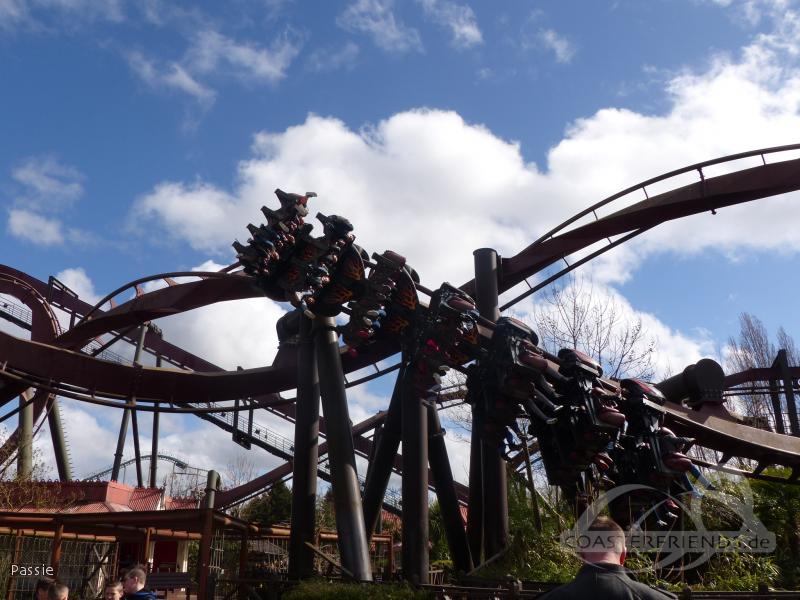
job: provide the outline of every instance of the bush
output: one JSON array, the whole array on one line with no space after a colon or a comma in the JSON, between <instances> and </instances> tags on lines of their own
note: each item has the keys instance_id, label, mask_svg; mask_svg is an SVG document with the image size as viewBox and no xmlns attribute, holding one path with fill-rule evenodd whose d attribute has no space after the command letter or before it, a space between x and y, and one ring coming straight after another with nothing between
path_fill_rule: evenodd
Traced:
<instances>
[{"instance_id":1,"label":"bush","mask_svg":"<svg viewBox=\"0 0 800 600\"><path fill-rule=\"evenodd\" d=\"M431 593L421 590L416 590L406 585L394 584L358 584L332 583L324 581L312 581L310 582L303 582L283 596L284 600L377 600L381 599L398 600L431 600L435 597Z\"/></svg>"}]
</instances>

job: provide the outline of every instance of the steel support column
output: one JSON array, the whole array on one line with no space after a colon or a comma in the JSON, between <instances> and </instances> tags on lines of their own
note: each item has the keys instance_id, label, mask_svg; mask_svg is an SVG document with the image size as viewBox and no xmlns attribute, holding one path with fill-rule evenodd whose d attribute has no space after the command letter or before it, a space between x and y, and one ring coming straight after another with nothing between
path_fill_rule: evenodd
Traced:
<instances>
[{"instance_id":1,"label":"steel support column","mask_svg":"<svg viewBox=\"0 0 800 600\"><path fill-rule=\"evenodd\" d=\"M790 427L791 435L796 437L800 436L800 424L798 421L798 412L793 389L793 382L791 376L786 349L781 349L778 353L776 360L778 362L782 377L785 396Z\"/></svg>"},{"instance_id":2,"label":"steel support column","mask_svg":"<svg viewBox=\"0 0 800 600\"><path fill-rule=\"evenodd\" d=\"M127 436L128 425L130 418L130 409L127 408L123 411L118 438L110 480L115 481L119 480L119 475L124 449L125 440Z\"/></svg>"},{"instance_id":3,"label":"steel support column","mask_svg":"<svg viewBox=\"0 0 800 600\"><path fill-rule=\"evenodd\" d=\"M209 596L209 571L211 560L211 547L214 530L214 508L216 492L220 484L219 474L214 470L209 470L207 478L207 485L202 503L203 512L200 544L198 554L198 570L197 579L198 583L197 600L207 600Z\"/></svg>"},{"instance_id":4,"label":"steel support column","mask_svg":"<svg viewBox=\"0 0 800 600\"><path fill-rule=\"evenodd\" d=\"M402 380L402 409L401 416L402 450L402 570L404 579L416 585L429 583L429 569L428 472L428 421L426 405L419 391L414 388L411 364Z\"/></svg>"},{"instance_id":5,"label":"steel support column","mask_svg":"<svg viewBox=\"0 0 800 600\"><path fill-rule=\"evenodd\" d=\"M357 580L371 581L372 577L367 538L356 467L353 440L337 334L333 317L318 316L315 320L315 331L314 338L319 378L321 400L326 422L331 476L340 552L342 566L349 570Z\"/></svg>"},{"instance_id":6,"label":"steel support column","mask_svg":"<svg viewBox=\"0 0 800 600\"><path fill-rule=\"evenodd\" d=\"M28 402L30 392L25 391L19 398L20 407L17 446L17 478L28 480L32 477L33 459L32 461L33 415L33 404Z\"/></svg>"},{"instance_id":7,"label":"steel support column","mask_svg":"<svg viewBox=\"0 0 800 600\"><path fill-rule=\"evenodd\" d=\"M125 438L128 437L128 423L131 417L131 409L127 408L122 411L122 419L119 425L119 434L117 437L117 450L114 454L114 464L111 469L111 481L117 481L119 478L119 470L122 463L122 456L125 449ZM136 349L133 355L133 363L138 364L142 354L142 348L144 348L144 338L147 331L147 325L142 325L139 332L139 338L136 345ZM141 475L141 462L137 461L137 475ZM137 399L132 397L130 401L135 402ZM139 444L137 440L136 444L137 448ZM140 458L137 453L136 459Z\"/></svg>"},{"instance_id":8,"label":"steel support column","mask_svg":"<svg viewBox=\"0 0 800 600\"><path fill-rule=\"evenodd\" d=\"M484 554L486 558L492 557L505 548L508 543L508 513L507 480L505 465L498 447L482 441L483 486ZM474 251L475 283L475 300L481 316L494 322L500 317L498 305L499 271L500 262L496 252L488 247ZM487 398L482 398L478 401L487 402Z\"/></svg>"},{"instance_id":9,"label":"steel support column","mask_svg":"<svg viewBox=\"0 0 800 600\"><path fill-rule=\"evenodd\" d=\"M55 397L48 413L48 425L50 430L53 446L57 469L60 481L68 481L72 479L71 474L71 466L69 460L64 433L63 431L59 403Z\"/></svg>"},{"instance_id":10,"label":"steel support column","mask_svg":"<svg viewBox=\"0 0 800 600\"><path fill-rule=\"evenodd\" d=\"M151 453L149 468L149 488L157 488L157 463L160 413L158 409L160 405L157 401L155 405L156 410L153 414L152 430ZM161 367L162 363L161 355L158 355L156 359L156 367Z\"/></svg>"},{"instance_id":11,"label":"steel support column","mask_svg":"<svg viewBox=\"0 0 800 600\"><path fill-rule=\"evenodd\" d=\"M453 477L444 437L445 433L441 426L436 405L433 403L427 407L429 454L429 461L431 473L436 491L452 559L456 571L467 572L473 570L473 563L454 485Z\"/></svg>"},{"instance_id":12,"label":"steel support column","mask_svg":"<svg viewBox=\"0 0 800 600\"><path fill-rule=\"evenodd\" d=\"M320 391L313 337L313 322L303 314L299 323L300 330L297 351L298 370L294 446L291 525L288 572L290 579L303 579L314 575L314 552L306 543L314 544L315 539L315 520L317 481Z\"/></svg>"},{"instance_id":13,"label":"steel support column","mask_svg":"<svg viewBox=\"0 0 800 600\"><path fill-rule=\"evenodd\" d=\"M133 437L136 474L137 480L137 487L143 487L143 476L141 458L141 454L138 424L138 415L136 410L134 409L131 414L132 435Z\"/></svg>"},{"instance_id":14,"label":"steel support column","mask_svg":"<svg viewBox=\"0 0 800 600\"><path fill-rule=\"evenodd\" d=\"M470 551L473 561L479 564L481 560L484 536L483 527L483 517L484 513L483 500L483 460L482 445L480 433L483 427L483 411L481 405L482 399L476 398L472 408L472 424L470 454L469 483L469 499L467 519L467 534Z\"/></svg>"},{"instance_id":15,"label":"steel support column","mask_svg":"<svg viewBox=\"0 0 800 600\"><path fill-rule=\"evenodd\" d=\"M374 451L367 474L364 490L363 501L364 518L368 539L373 534L380 521L381 510L383 501L401 439L402 390L406 369L402 366L398 372L383 428L380 435L373 445Z\"/></svg>"},{"instance_id":16,"label":"steel support column","mask_svg":"<svg viewBox=\"0 0 800 600\"><path fill-rule=\"evenodd\" d=\"M775 423L774 422L775 430L780 434L785 434L785 425L782 410L778 384L776 380L770 380L769 385L770 395L773 411ZM773 362L773 367L776 365Z\"/></svg>"},{"instance_id":17,"label":"steel support column","mask_svg":"<svg viewBox=\"0 0 800 600\"><path fill-rule=\"evenodd\" d=\"M543 527L538 501L537 493L534 480L529 449L529 440L527 436L521 440L522 444L526 471L530 494L531 494L531 507L533 511L534 519L534 525L538 533L542 533Z\"/></svg>"}]
</instances>

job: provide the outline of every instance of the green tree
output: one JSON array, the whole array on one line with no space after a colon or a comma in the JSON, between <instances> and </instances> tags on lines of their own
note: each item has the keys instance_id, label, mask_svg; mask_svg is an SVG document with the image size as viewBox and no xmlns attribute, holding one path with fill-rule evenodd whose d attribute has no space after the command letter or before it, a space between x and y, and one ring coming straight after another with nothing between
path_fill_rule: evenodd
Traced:
<instances>
[{"instance_id":1,"label":"green tree","mask_svg":"<svg viewBox=\"0 0 800 600\"><path fill-rule=\"evenodd\" d=\"M335 512L334 507L332 487L329 487L326 493L322 496L318 496L316 509L316 521L318 529L336 530Z\"/></svg>"},{"instance_id":2,"label":"green tree","mask_svg":"<svg viewBox=\"0 0 800 600\"><path fill-rule=\"evenodd\" d=\"M450 556L440 503L436 500L430 505L429 512L429 538L432 545L430 551L430 561L436 561L449 560Z\"/></svg>"},{"instance_id":3,"label":"green tree","mask_svg":"<svg viewBox=\"0 0 800 600\"><path fill-rule=\"evenodd\" d=\"M539 533L535 530L533 509L526 492L527 485L523 478L510 470L508 481L509 529L509 549L502 558L479 571L479 575L491 578L503 577L509 574L522 580L563 583L571 580L581 566L581 560L565 546L560 543L559 536L564 528L556 517L549 513L543 513L543 532ZM572 519L572 510L565 504L554 508L560 513L561 521L568 524Z\"/></svg>"},{"instance_id":4,"label":"green tree","mask_svg":"<svg viewBox=\"0 0 800 600\"><path fill-rule=\"evenodd\" d=\"M778 584L788 589L796 589L800 584L800 488L795 485L753 480L751 484L755 498L755 512L768 531L775 533L777 546L774 558L779 570ZM773 468L765 470L765 474L786 477L790 474L790 470L785 468Z\"/></svg>"},{"instance_id":5,"label":"green tree","mask_svg":"<svg viewBox=\"0 0 800 600\"><path fill-rule=\"evenodd\" d=\"M247 520L257 523L262 526L270 526L283 523L289 523L291 516L291 492L283 481L279 480L268 491L249 502L242 512L242 516Z\"/></svg>"}]
</instances>

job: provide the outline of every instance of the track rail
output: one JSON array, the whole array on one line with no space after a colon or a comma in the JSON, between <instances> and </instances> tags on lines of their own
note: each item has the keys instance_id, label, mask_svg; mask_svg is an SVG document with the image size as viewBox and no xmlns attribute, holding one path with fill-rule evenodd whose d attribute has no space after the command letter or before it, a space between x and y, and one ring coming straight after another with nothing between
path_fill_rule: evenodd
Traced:
<instances>
[{"instance_id":1,"label":"track rail","mask_svg":"<svg viewBox=\"0 0 800 600\"><path fill-rule=\"evenodd\" d=\"M220 301L260 296L251 279L239 273L220 273L215 276L141 294L105 313L59 290L48 289L48 301L73 313L92 316L48 344L27 341L0 334L0 364L8 379L50 385L88 400L102 396L117 401L135 394L138 402L185 404L258 397L279 401L278 392L295 387L296 368L294 352L281 353L273 366L228 373L148 333L145 338L145 347L183 370L151 368L110 363L75 352L97 336L114 332L131 342L125 332L148 321ZM503 259L499 291L504 292L562 258L569 256L604 239L646 230L667 221L800 189L800 158L767 164L764 155L799 149L799 145L753 151L698 163L633 186L604 200L557 227L513 257ZM694 170L698 171L700 181L653 196L599 219L596 209L639 189L646 193L646 186ZM363 350L357 358L343 357L344 372L352 372L379 361L399 351L395 343L376 343ZM707 178L702 168L751 156L761 156L763 165ZM753 453L795 462L796 452L775 447L771 439L753 441ZM0 267L0 274L12 274L35 288L45 284L7 267ZM671 417L693 429L705 425L687 414L676 414ZM725 432L715 434L721 443L731 443L726 419L716 416ZM293 406L274 406L269 410L292 421ZM564 231L566 227L592 212L596 221ZM356 447L363 451L371 442L360 435ZM463 284L462 289L474 295L475 280ZM0 389L0 406L11 398Z\"/></svg>"}]
</instances>

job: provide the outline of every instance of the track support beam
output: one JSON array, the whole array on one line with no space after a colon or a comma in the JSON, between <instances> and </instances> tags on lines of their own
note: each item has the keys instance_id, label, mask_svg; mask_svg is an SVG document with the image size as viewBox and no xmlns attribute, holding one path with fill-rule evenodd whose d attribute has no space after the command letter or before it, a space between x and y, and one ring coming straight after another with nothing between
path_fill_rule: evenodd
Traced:
<instances>
[{"instance_id":1,"label":"track support beam","mask_svg":"<svg viewBox=\"0 0 800 600\"><path fill-rule=\"evenodd\" d=\"M326 421L332 485L342 566L353 574L355 579L361 581L372 581L372 576L368 545L355 459L354 447L337 334L334 319L330 317L317 316L315 320L315 332L314 337L322 405Z\"/></svg>"},{"instance_id":2,"label":"track support beam","mask_svg":"<svg viewBox=\"0 0 800 600\"><path fill-rule=\"evenodd\" d=\"M499 448L480 439L482 448L483 502L483 544L484 554L487 558L494 556L506 548L508 543L508 506L506 469ZM481 316L495 323L500 316L498 296L500 274L499 270L500 262L495 249L484 248L474 251L476 303ZM482 431L473 423L473 443L476 443L475 430ZM489 407L485 405L489 398L481 398L477 401L484 403L484 411Z\"/></svg>"},{"instance_id":3,"label":"track support beam","mask_svg":"<svg viewBox=\"0 0 800 600\"><path fill-rule=\"evenodd\" d=\"M368 538L373 534L380 525L380 519L382 504L390 478L401 439L402 388L405 377L406 369L402 366L398 373L384 424L380 434L374 442L373 448L374 452L371 458L364 489L363 504L365 522Z\"/></svg>"},{"instance_id":4,"label":"track support beam","mask_svg":"<svg viewBox=\"0 0 800 600\"><path fill-rule=\"evenodd\" d=\"M131 415L131 409L125 408L122 416L115 455L112 469L111 480L118 481L120 469L124 451L124 447L127 434L127 430ZM133 361L135 365L139 363L144 344L145 337L147 329L147 324L143 324L140 329L139 335ZM140 486L141 484L141 470L140 455L138 451L138 438L135 442L137 465L137 478ZM131 402L135 404L135 398L131 396ZM138 436L138 423L135 434Z\"/></svg>"},{"instance_id":5,"label":"track support beam","mask_svg":"<svg viewBox=\"0 0 800 600\"><path fill-rule=\"evenodd\" d=\"M32 441L33 439L33 404L27 401L31 392L27 391L20 395L19 400L20 406L17 445L18 445L17 464L17 477L21 479L28 480L32 477L33 463Z\"/></svg>"},{"instance_id":6,"label":"track support beam","mask_svg":"<svg viewBox=\"0 0 800 600\"><path fill-rule=\"evenodd\" d=\"M402 409L401 418L403 470L402 475L402 564L403 578L415 585L427 584L429 579L429 570L428 471L428 425L427 406L421 394L414 386L414 379L411 365L402 380Z\"/></svg>"},{"instance_id":7,"label":"track support beam","mask_svg":"<svg viewBox=\"0 0 800 600\"><path fill-rule=\"evenodd\" d=\"M445 433L441 426L434 398L427 407L428 429L428 443L430 469L433 479L441 512L449 547L455 570L465 573L470 572L474 567L455 489L453 477L444 437Z\"/></svg>"},{"instance_id":8,"label":"track support beam","mask_svg":"<svg viewBox=\"0 0 800 600\"><path fill-rule=\"evenodd\" d=\"M320 390L313 334L313 321L301 314L299 338L297 349L298 379L295 420L291 528L288 571L290 579L304 579L314 575L314 551L308 546L315 543L315 515L316 507L319 425Z\"/></svg>"},{"instance_id":9,"label":"track support beam","mask_svg":"<svg viewBox=\"0 0 800 600\"><path fill-rule=\"evenodd\" d=\"M155 403L156 410L153 414L152 429L151 451L151 455L149 467L149 488L157 488L157 470L158 452L159 430L159 425L160 413L158 409L160 405L159 403ZM162 366L162 359L160 354L156 358L156 367L159 368Z\"/></svg>"},{"instance_id":10,"label":"track support beam","mask_svg":"<svg viewBox=\"0 0 800 600\"><path fill-rule=\"evenodd\" d=\"M53 397L52 406L48 414L48 424L51 434L57 469L60 481L69 481L72 479L70 463L61 419L59 403L57 399Z\"/></svg>"}]
</instances>

